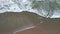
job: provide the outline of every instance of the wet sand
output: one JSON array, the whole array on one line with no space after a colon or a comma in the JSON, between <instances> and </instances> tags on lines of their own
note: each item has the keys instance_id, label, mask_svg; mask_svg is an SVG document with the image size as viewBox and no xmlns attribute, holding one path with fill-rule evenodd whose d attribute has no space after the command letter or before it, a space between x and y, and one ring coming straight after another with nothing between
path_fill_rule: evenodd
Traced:
<instances>
[{"instance_id":1,"label":"wet sand","mask_svg":"<svg viewBox=\"0 0 60 34\"><path fill-rule=\"evenodd\" d=\"M22 27L23 25L24 27L23 28L27 26L28 28L29 24L34 24L36 27L37 25L37 27L30 29L19 32L15 33L18 34L60 34L60 18L56 19L49 19L51 18L48 19L40 16L34 13L28 12L23 12L17 13L19 12L16 13L12 12L8 13L9 12L0 14L0 34L13 34L14 30L15 32L17 28L18 29L20 30ZM42 22L43 22L43 23L42 24ZM20 27L21 28L19 28L19 27Z\"/></svg>"},{"instance_id":2,"label":"wet sand","mask_svg":"<svg viewBox=\"0 0 60 34\"><path fill-rule=\"evenodd\" d=\"M50 30L45 30L45 29L41 27L39 28L40 27L37 27L29 29L19 32L15 33L18 34L60 34L60 31L56 31Z\"/></svg>"}]
</instances>

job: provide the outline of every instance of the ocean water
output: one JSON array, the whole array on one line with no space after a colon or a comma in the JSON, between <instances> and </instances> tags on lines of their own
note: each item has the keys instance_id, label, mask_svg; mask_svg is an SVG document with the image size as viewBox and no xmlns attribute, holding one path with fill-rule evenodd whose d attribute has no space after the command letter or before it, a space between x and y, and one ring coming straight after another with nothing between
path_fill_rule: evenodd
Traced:
<instances>
[{"instance_id":1,"label":"ocean water","mask_svg":"<svg viewBox=\"0 0 60 34\"><path fill-rule=\"evenodd\" d=\"M38 11L38 9L32 9L32 3L34 0L32 1L32 0L0 0L0 13L4 13L4 12L22 12L22 11L29 11L29 12L32 12L38 14L38 15L45 17L45 15L47 15L49 13L42 9ZM60 10L54 10L54 12L53 15L50 18L60 18L59 12L60 13L59 11L60 11ZM42 2L42 1L47 1L48 2L47 0L36 0L36 2L39 2L40 1ZM59 0L56 0L56 2L60 4L59 2ZM53 2L52 0L48 0ZM55 1L55 0L54 0ZM48 16L47 16L48 17Z\"/></svg>"}]
</instances>

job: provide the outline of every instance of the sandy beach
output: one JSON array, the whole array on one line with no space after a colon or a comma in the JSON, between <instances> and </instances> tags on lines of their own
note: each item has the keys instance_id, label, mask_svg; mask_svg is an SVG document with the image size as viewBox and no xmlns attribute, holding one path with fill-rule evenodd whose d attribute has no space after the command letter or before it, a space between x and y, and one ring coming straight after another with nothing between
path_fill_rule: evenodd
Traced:
<instances>
[{"instance_id":1,"label":"sandy beach","mask_svg":"<svg viewBox=\"0 0 60 34\"><path fill-rule=\"evenodd\" d=\"M29 29L19 32L15 33L18 34L60 34L60 31L56 31L50 30L46 30L41 27L39 28L40 27L36 27L34 28Z\"/></svg>"}]
</instances>

